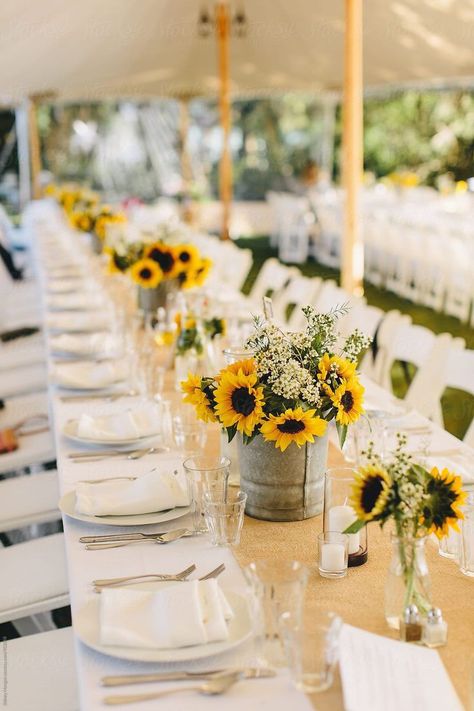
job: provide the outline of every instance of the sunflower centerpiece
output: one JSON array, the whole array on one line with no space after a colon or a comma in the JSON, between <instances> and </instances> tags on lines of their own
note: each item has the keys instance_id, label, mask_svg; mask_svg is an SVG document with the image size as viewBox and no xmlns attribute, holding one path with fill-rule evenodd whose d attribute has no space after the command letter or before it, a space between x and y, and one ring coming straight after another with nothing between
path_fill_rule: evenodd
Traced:
<instances>
[{"instance_id":1,"label":"sunflower centerpiece","mask_svg":"<svg viewBox=\"0 0 474 711\"><path fill-rule=\"evenodd\" d=\"M414 603L421 614L426 614L431 606L430 581L424 551L427 536L434 533L439 540L448 535L451 528L459 532L458 521L463 518L462 507L468 496L462 489L460 477L446 469L440 470L436 467L429 469L416 463L406 451L406 437L398 434L398 445L391 458L382 460L370 446L366 455L368 464L358 470L352 489L351 504L358 519L346 529L346 533L355 534L369 522L378 521L382 527L391 521L394 531L392 560L386 585L385 604L385 616L390 627L398 629L403 611Z\"/></svg>"},{"instance_id":2,"label":"sunflower centerpiece","mask_svg":"<svg viewBox=\"0 0 474 711\"><path fill-rule=\"evenodd\" d=\"M181 234L172 232L162 227L158 238L128 241L121 239L107 245L105 250L109 257L109 271L126 273L138 287L138 305L145 311L154 311L158 308L166 306L167 295L185 289L202 286L208 277L212 264L211 260L203 256L194 244L183 242Z\"/></svg>"},{"instance_id":3,"label":"sunflower centerpiece","mask_svg":"<svg viewBox=\"0 0 474 711\"><path fill-rule=\"evenodd\" d=\"M338 318L348 310L343 306L326 314L317 314L312 307L305 307L307 326L303 333L285 333L270 323L256 318L255 332L244 344L254 357L233 363L211 378L190 374L182 384L185 402L194 404L198 418L219 423L227 433L229 442L237 435L241 487L247 492L247 514L270 520L299 520L316 515L322 511L323 481L327 458L327 426L329 421L335 420L341 443L345 440L348 426L359 418L363 410L363 390L356 371L357 357L368 345L368 339L356 331L339 345L340 339L336 328Z\"/></svg>"}]
</instances>

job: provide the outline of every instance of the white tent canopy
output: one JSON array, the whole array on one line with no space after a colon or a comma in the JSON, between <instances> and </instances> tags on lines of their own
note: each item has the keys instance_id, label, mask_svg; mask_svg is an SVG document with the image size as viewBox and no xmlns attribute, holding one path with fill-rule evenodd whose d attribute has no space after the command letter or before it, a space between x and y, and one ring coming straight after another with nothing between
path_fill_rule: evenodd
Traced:
<instances>
[{"instance_id":1,"label":"white tent canopy","mask_svg":"<svg viewBox=\"0 0 474 711\"><path fill-rule=\"evenodd\" d=\"M195 95L215 93L218 85L215 40L198 37L197 21L201 4L198 0L82 0L78 3L65 0L2 0L0 7L0 41L2 60L0 99L3 103L14 103L26 96L52 92L57 100L98 100L102 98ZM246 38L234 38L231 44L231 87L234 94L253 95L267 92L339 90L342 84L344 15L343 0L248 0L243 3L248 20L248 32ZM364 78L366 87L413 83L428 85L441 80L458 81L474 77L474 0L364 0Z\"/></svg>"}]
</instances>

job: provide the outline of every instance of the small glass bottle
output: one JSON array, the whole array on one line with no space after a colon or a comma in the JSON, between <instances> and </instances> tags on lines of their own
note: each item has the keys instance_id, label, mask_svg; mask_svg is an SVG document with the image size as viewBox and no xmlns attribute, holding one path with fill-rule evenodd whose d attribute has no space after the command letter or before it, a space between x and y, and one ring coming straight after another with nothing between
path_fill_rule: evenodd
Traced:
<instances>
[{"instance_id":1,"label":"small glass bottle","mask_svg":"<svg viewBox=\"0 0 474 711\"><path fill-rule=\"evenodd\" d=\"M401 641L412 642L420 642L422 638L422 626L419 613L418 608L414 603L405 608L403 617L400 624L400 637Z\"/></svg>"},{"instance_id":2,"label":"small glass bottle","mask_svg":"<svg viewBox=\"0 0 474 711\"><path fill-rule=\"evenodd\" d=\"M433 608L428 611L426 622L423 631L423 643L430 648L434 648L442 646L446 644L447 640L448 627L447 622L443 619L441 610L438 608Z\"/></svg>"}]
</instances>

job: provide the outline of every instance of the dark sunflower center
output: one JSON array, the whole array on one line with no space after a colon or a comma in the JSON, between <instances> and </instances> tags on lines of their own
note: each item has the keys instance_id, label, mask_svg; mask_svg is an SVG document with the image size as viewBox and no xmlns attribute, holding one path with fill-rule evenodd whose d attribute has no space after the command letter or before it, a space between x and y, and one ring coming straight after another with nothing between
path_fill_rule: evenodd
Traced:
<instances>
[{"instance_id":1,"label":"dark sunflower center","mask_svg":"<svg viewBox=\"0 0 474 711\"><path fill-rule=\"evenodd\" d=\"M185 251L184 251L180 253L179 257L181 262L185 263L189 262L191 257L190 256L189 252Z\"/></svg>"},{"instance_id":2,"label":"dark sunflower center","mask_svg":"<svg viewBox=\"0 0 474 711\"><path fill-rule=\"evenodd\" d=\"M281 433L295 434L305 429L305 425L302 421L291 419L289 419L281 424L277 424L277 428Z\"/></svg>"},{"instance_id":3,"label":"dark sunflower center","mask_svg":"<svg viewBox=\"0 0 474 711\"><path fill-rule=\"evenodd\" d=\"M366 513L370 513L373 509L383 488L382 480L378 477L371 477L365 482L361 498L361 504L363 509Z\"/></svg>"},{"instance_id":4,"label":"dark sunflower center","mask_svg":"<svg viewBox=\"0 0 474 711\"><path fill-rule=\"evenodd\" d=\"M172 270L174 263L174 259L171 253L167 252L163 252L157 248L153 248L148 256L154 261L158 263L164 273L167 273Z\"/></svg>"},{"instance_id":5,"label":"dark sunflower center","mask_svg":"<svg viewBox=\"0 0 474 711\"><path fill-rule=\"evenodd\" d=\"M352 408L354 403L354 399L352 393L348 391L347 391L342 395L341 399L341 403L343 408L345 412L350 412Z\"/></svg>"},{"instance_id":6,"label":"dark sunflower center","mask_svg":"<svg viewBox=\"0 0 474 711\"><path fill-rule=\"evenodd\" d=\"M246 387L240 387L233 391L231 398L233 409L238 413L248 417L255 409L255 397L251 392L250 394Z\"/></svg>"},{"instance_id":7,"label":"dark sunflower center","mask_svg":"<svg viewBox=\"0 0 474 711\"><path fill-rule=\"evenodd\" d=\"M151 270L147 267L144 267L140 272L140 274L141 278L146 280L150 278L151 278L152 274Z\"/></svg>"}]
</instances>

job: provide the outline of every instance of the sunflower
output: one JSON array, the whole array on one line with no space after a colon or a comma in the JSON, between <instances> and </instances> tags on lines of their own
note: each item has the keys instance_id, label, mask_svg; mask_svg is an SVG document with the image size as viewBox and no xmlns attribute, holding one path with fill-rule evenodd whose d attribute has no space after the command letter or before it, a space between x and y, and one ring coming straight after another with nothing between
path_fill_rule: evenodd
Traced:
<instances>
[{"instance_id":1,"label":"sunflower","mask_svg":"<svg viewBox=\"0 0 474 711\"><path fill-rule=\"evenodd\" d=\"M428 528L428 533L435 533L439 539L449 534L449 526L459 532L457 521L464 518L461 508L467 499L467 492L463 491L461 487L462 483L460 478L445 468L440 472L436 467L431 470L427 488L429 499L424 510L423 522Z\"/></svg>"},{"instance_id":2,"label":"sunflower","mask_svg":"<svg viewBox=\"0 0 474 711\"><path fill-rule=\"evenodd\" d=\"M179 265L179 271L189 272L195 270L200 266L201 260L199 251L193 244L183 244L175 247L176 258L177 258Z\"/></svg>"},{"instance_id":3,"label":"sunflower","mask_svg":"<svg viewBox=\"0 0 474 711\"><path fill-rule=\"evenodd\" d=\"M200 262L193 274L193 281L196 286L202 286L205 282L207 278L212 267L212 260L206 257L200 260Z\"/></svg>"},{"instance_id":4,"label":"sunflower","mask_svg":"<svg viewBox=\"0 0 474 711\"><path fill-rule=\"evenodd\" d=\"M217 387L214 393L216 404L215 411L224 427L237 426L237 430L248 436L252 434L255 428L263 418L263 389L260 385L256 387L257 377L256 373L247 374L241 368L236 374L225 370L221 372Z\"/></svg>"},{"instance_id":5,"label":"sunflower","mask_svg":"<svg viewBox=\"0 0 474 711\"><path fill-rule=\"evenodd\" d=\"M235 375L242 371L244 375L249 375L256 374L256 364L253 358L241 360L228 365L227 367L219 372L215 379L219 382L223 375L230 373Z\"/></svg>"},{"instance_id":6,"label":"sunflower","mask_svg":"<svg viewBox=\"0 0 474 711\"><path fill-rule=\"evenodd\" d=\"M368 522L380 518L384 511L390 494L392 482L387 472L379 466L370 466L361 468L356 476L351 495L350 502L360 521Z\"/></svg>"},{"instance_id":7,"label":"sunflower","mask_svg":"<svg viewBox=\"0 0 474 711\"><path fill-rule=\"evenodd\" d=\"M345 381L349 380L355 376L356 364L348 360L336 355L331 356L326 353L319 362L318 367L318 373L317 378L321 381L327 381L332 372L333 373Z\"/></svg>"},{"instance_id":8,"label":"sunflower","mask_svg":"<svg viewBox=\"0 0 474 711\"><path fill-rule=\"evenodd\" d=\"M176 249L162 243L154 243L147 248L144 255L145 257L153 260L159 265L165 277L173 278L180 269L180 265L177 259Z\"/></svg>"},{"instance_id":9,"label":"sunflower","mask_svg":"<svg viewBox=\"0 0 474 711\"><path fill-rule=\"evenodd\" d=\"M334 392L328 388L327 393L338 411L336 415L336 421L343 425L348 425L358 420L360 416L364 411L362 406L364 389L355 377L348 381L341 384Z\"/></svg>"},{"instance_id":10,"label":"sunflower","mask_svg":"<svg viewBox=\"0 0 474 711\"><path fill-rule=\"evenodd\" d=\"M217 422L217 418L214 411L212 403L205 387L203 389L203 381L201 376L189 372L187 380L181 381L180 385L184 394L183 401L194 406L198 417L205 422Z\"/></svg>"},{"instance_id":11,"label":"sunflower","mask_svg":"<svg viewBox=\"0 0 474 711\"><path fill-rule=\"evenodd\" d=\"M90 216L86 213L82 213L76 217L76 226L81 230L85 232L89 232L92 227L92 220Z\"/></svg>"},{"instance_id":12,"label":"sunflower","mask_svg":"<svg viewBox=\"0 0 474 711\"><path fill-rule=\"evenodd\" d=\"M265 441L274 441L277 448L284 452L289 445L294 441L299 448L307 442L314 442L314 436L321 437L326 433L327 422L321 418L315 415L315 409L305 411L300 407L293 409L288 409L279 416L270 415L268 420L262 423L260 430Z\"/></svg>"},{"instance_id":13,"label":"sunflower","mask_svg":"<svg viewBox=\"0 0 474 711\"><path fill-rule=\"evenodd\" d=\"M155 288L161 282L163 275L162 271L158 264L153 260L144 258L136 262L130 269L130 274L133 280L139 285L144 288Z\"/></svg>"}]
</instances>

